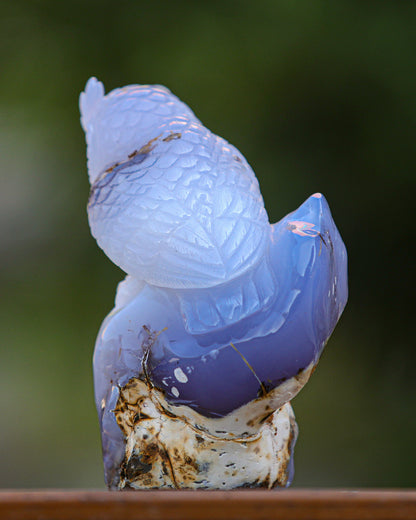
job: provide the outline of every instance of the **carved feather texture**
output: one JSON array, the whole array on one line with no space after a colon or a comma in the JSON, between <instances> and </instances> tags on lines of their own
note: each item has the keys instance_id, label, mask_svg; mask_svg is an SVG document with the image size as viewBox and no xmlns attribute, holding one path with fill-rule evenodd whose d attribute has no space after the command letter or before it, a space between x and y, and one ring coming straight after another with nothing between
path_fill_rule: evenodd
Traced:
<instances>
[{"instance_id":1,"label":"carved feather texture","mask_svg":"<svg viewBox=\"0 0 416 520\"><path fill-rule=\"evenodd\" d=\"M104 97L100 97L103 90L97 80L90 80L81 98L82 121L87 135L89 173L92 184L88 209L91 229L99 244L113 261L129 274L156 286L172 288L196 288L213 286L235 278L260 261L265 252L270 235L270 228L256 177L247 162L237 149L205 128L196 118L190 109L163 87L134 86L116 90Z\"/></svg>"}]
</instances>

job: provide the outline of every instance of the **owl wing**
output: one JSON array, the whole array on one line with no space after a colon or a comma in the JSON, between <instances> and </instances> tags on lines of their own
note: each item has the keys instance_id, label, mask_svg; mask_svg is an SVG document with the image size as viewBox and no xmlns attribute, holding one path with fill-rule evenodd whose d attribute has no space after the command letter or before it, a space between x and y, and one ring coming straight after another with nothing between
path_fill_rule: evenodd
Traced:
<instances>
[{"instance_id":1,"label":"owl wing","mask_svg":"<svg viewBox=\"0 0 416 520\"><path fill-rule=\"evenodd\" d=\"M89 206L90 226L99 244L110 258L130 275L157 286L171 288L191 288L210 287L234 278L259 261L264 253L269 236L270 228L256 178L248 164L237 151L222 139L212 134L197 122L178 122L158 129L158 136L126 161L101 176L92 188Z\"/></svg>"}]
</instances>

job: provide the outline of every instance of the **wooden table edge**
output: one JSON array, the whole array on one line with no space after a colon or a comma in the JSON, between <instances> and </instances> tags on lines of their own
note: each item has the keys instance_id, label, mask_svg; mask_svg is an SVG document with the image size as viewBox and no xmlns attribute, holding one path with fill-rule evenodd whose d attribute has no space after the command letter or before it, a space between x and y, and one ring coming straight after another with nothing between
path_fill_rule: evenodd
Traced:
<instances>
[{"instance_id":1,"label":"wooden table edge","mask_svg":"<svg viewBox=\"0 0 416 520\"><path fill-rule=\"evenodd\" d=\"M416 489L297 489L268 491L255 489L232 491L174 491L159 490L128 492L112 492L97 490L0 490L0 520L90 520L94 519L115 520L274 520L416 520Z\"/></svg>"}]
</instances>

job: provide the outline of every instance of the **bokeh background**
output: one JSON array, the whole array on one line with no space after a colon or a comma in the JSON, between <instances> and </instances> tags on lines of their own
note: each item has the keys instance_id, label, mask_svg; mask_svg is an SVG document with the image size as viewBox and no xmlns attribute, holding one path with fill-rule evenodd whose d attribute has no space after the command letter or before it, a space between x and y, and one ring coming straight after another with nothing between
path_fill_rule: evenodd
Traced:
<instances>
[{"instance_id":1,"label":"bokeh background","mask_svg":"<svg viewBox=\"0 0 416 520\"><path fill-rule=\"evenodd\" d=\"M159 83L167 86L191 107L206 126L239 147L256 171L271 221L279 220L315 191L324 192L349 252L350 301L310 383L293 402L300 428L294 486L410 487L416 485L415 286L416 3L406 1L322 0L173 2L169 1L2 1L0 5L0 308L0 487L103 487L99 434L93 399L91 361L96 333L104 316L112 307L116 284L124 275L104 256L90 236L86 215L88 191L84 137L79 124L78 96L90 75L96 75L110 89L132 83Z\"/></svg>"}]
</instances>

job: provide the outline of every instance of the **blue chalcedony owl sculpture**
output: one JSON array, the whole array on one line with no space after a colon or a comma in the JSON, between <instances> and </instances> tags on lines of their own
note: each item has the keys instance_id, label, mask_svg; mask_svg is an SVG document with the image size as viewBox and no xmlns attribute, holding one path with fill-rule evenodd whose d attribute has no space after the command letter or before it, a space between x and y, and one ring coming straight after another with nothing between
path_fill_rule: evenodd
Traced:
<instances>
[{"instance_id":1,"label":"blue chalcedony owl sculpture","mask_svg":"<svg viewBox=\"0 0 416 520\"><path fill-rule=\"evenodd\" d=\"M293 477L293 450L298 431L289 402L307 381L347 302L347 253L323 195L314 193L300 207L275 224L270 224L254 172L240 152L228 142L208 131L185 104L163 86L132 85L104 94L104 85L92 77L80 97L81 121L86 134L89 176L91 187L87 210L92 234L109 258L128 274L117 290L115 306L101 327L93 357L96 401L101 427L106 483L111 488L212 488L229 489L244 486L287 486Z\"/></svg>"}]
</instances>

